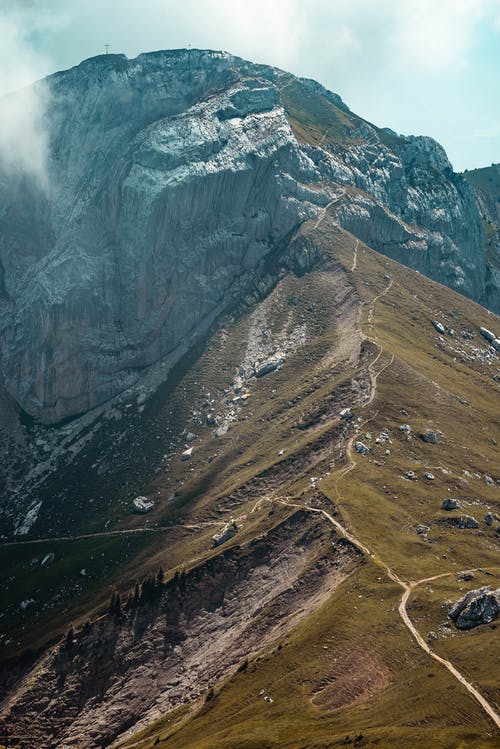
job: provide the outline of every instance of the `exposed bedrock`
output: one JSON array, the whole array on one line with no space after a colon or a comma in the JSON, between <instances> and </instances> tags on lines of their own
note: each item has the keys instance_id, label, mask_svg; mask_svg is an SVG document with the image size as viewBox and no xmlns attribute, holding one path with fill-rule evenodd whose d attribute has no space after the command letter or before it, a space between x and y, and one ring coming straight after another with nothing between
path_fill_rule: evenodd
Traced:
<instances>
[{"instance_id":1,"label":"exposed bedrock","mask_svg":"<svg viewBox=\"0 0 500 749\"><path fill-rule=\"evenodd\" d=\"M273 253L286 247L296 228L326 205L342 185L354 187L335 207L340 223L376 248L477 299L483 298L485 272L480 219L472 188L452 171L442 148L428 138L391 138L355 117L338 98L311 81L297 81L352 121L352 133L341 143L323 148L299 143L292 129L280 89L287 74L218 52L183 50L145 54L131 61L119 54L93 58L34 86L47 102L45 120L48 133L47 187L39 187L24 175L0 172L0 342L5 390L21 408L47 425L92 409L135 384L146 367L163 359L166 373L223 312L261 278Z\"/></svg>"}]
</instances>

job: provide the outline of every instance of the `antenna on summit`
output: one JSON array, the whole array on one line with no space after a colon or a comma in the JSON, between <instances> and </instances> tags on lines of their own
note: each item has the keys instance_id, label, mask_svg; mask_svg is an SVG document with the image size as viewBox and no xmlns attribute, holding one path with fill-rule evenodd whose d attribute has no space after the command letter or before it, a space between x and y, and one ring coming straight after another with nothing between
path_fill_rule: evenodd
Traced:
<instances>
[{"instance_id":1,"label":"antenna on summit","mask_svg":"<svg viewBox=\"0 0 500 749\"><path fill-rule=\"evenodd\" d=\"M104 45L105 47L105 54L107 55L109 54L109 50L110 46L108 43Z\"/></svg>"}]
</instances>

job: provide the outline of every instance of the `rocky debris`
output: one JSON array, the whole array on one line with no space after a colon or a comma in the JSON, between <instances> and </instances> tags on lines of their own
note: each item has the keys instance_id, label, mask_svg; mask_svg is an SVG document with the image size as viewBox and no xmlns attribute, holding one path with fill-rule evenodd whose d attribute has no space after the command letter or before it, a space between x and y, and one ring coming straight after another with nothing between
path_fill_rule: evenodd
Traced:
<instances>
[{"instance_id":1,"label":"rocky debris","mask_svg":"<svg viewBox=\"0 0 500 749\"><path fill-rule=\"evenodd\" d=\"M430 472L426 472L424 475L425 479L431 481L435 480L435 478L434 474Z\"/></svg>"},{"instance_id":2,"label":"rocky debris","mask_svg":"<svg viewBox=\"0 0 500 749\"><path fill-rule=\"evenodd\" d=\"M420 439L425 442L431 444L437 444L438 440L437 434L436 432L431 430L427 430L427 431L421 434L420 435Z\"/></svg>"},{"instance_id":3,"label":"rocky debris","mask_svg":"<svg viewBox=\"0 0 500 749\"><path fill-rule=\"evenodd\" d=\"M448 615L458 629L467 630L481 625L490 623L495 620L500 610L500 589L495 590L491 590L491 586L486 586L481 588L469 591L460 600L455 603L449 611Z\"/></svg>"},{"instance_id":4,"label":"rocky debris","mask_svg":"<svg viewBox=\"0 0 500 749\"><path fill-rule=\"evenodd\" d=\"M407 424L404 424L399 427L399 431L404 433L407 434L411 433L411 429L410 425L406 423Z\"/></svg>"},{"instance_id":5,"label":"rocky debris","mask_svg":"<svg viewBox=\"0 0 500 749\"><path fill-rule=\"evenodd\" d=\"M354 415L353 414L351 408L347 407L347 408L342 409L339 414L340 418L345 421L347 421L352 420Z\"/></svg>"},{"instance_id":6,"label":"rocky debris","mask_svg":"<svg viewBox=\"0 0 500 749\"><path fill-rule=\"evenodd\" d=\"M377 444L382 444L387 442L391 442L389 434L387 431L383 430L375 440L376 445Z\"/></svg>"},{"instance_id":7,"label":"rocky debris","mask_svg":"<svg viewBox=\"0 0 500 749\"><path fill-rule=\"evenodd\" d=\"M261 378L281 368L288 357L304 346L306 342L306 325L302 322L298 324L292 310L280 325L273 323L274 312L273 297L269 295L266 300L260 304L250 316L251 324L248 334L246 350L240 368L233 384L243 387L243 383L248 382L252 377Z\"/></svg>"},{"instance_id":8,"label":"rocky debris","mask_svg":"<svg viewBox=\"0 0 500 749\"><path fill-rule=\"evenodd\" d=\"M370 452L370 448L362 442L360 441L356 441L354 446L356 451L357 452L362 455L366 455Z\"/></svg>"},{"instance_id":9,"label":"rocky debris","mask_svg":"<svg viewBox=\"0 0 500 749\"><path fill-rule=\"evenodd\" d=\"M230 419L226 419L219 424L214 433L217 437L221 437L225 435L229 430L230 426Z\"/></svg>"},{"instance_id":10,"label":"rocky debris","mask_svg":"<svg viewBox=\"0 0 500 749\"><path fill-rule=\"evenodd\" d=\"M192 458L194 448L190 447L185 450L181 453L180 457L182 461L188 461Z\"/></svg>"},{"instance_id":11,"label":"rocky debris","mask_svg":"<svg viewBox=\"0 0 500 749\"><path fill-rule=\"evenodd\" d=\"M459 580L464 582L468 582L475 578L473 572L469 571L465 571L461 573L460 574L458 578Z\"/></svg>"},{"instance_id":12,"label":"rocky debris","mask_svg":"<svg viewBox=\"0 0 500 749\"><path fill-rule=\"evenodd\" d=\"M485 515L484 519L484 523L485 522L487 526L492 526L494 521L494 517L492 513L490 512L489 512Z\"/></svg>"},{"instance_id":13,"label":"rocky debris","mask_svg":"<svg viewBox=\"0 0 500 749\"><path fill-rule=\"evenodd\" d=\"M463 515L458 517L454 517L447 519L447 523L460 529L475 529L479 528L479 523L473 516Z\"/></svg>"},{"instance_id":14,"label":"rocky debris","mask_svg":"<svg viewBox=\"0 0 500 749\"><path fill-rule=\"evenodd\" d=\"M213 547L217 547L229 540L237 534L240 529L235 519L231 519L228 523L226 523L220 532L212 536Z\"/></svg>"},{"instance_id":15,"label":"rocky debris","mask_svg":"<svg viewBox=\"0 0 500 749\"><path fill-rule=\"evenodd\" d=\"M442 502L442 509L448 511L459 509L460 509L460 503L457 499L451 498L445 498Z\"/></svg>"},{"instance_id":16,"label":"rocky debris","mask_svg":"<svg viewBox=\"0 0 500 749\"><path fill-rule=\"evenodd\" d=\"M430 531L430 527L424 524L419 524L416 528L416 532L418 535L425 536Z\"/></svg>"},{"instance_id":17,"label":"rocky debris","mask_svg":"<svg viewBox=\"0 0 500 749\"><path fill-rule=\"evenodd\" d=\"M284 359L280 358L279 359L268 361L261 365L257 365L255 371L255 377L258 378L264 377L266 375L277 370L284 363Z\"/></svg>"},{"instance_id":18,"label":"rocky debris","mask_svg":"<svg viewBox=\"0 0 500 749\"><path fill-rule=\"evenodd\" d=\"M92 749L123 743L126 731L136 732L158 718L202 696L210 686L224 682L250 654L266 650L319 608L361 561L359 552L349 543L334 537L322 518L300 511L246 544L230 546L167 579L151 575L141 581L118 615L112 612L76 628L55 647L50 648L23 683L26 689L16 689L2 711L3 725L14 728L24 749L65 749L81 747Z\"/></svg>"},{"instance_id":19,"label":"rocky debris","mask_svg":"<svg viewBox=\"0 0 500 749\"><path fill-rule=\"evenodd\" d=\"M438 332L442 335L444 335L446 331L445 332L445 328L442 323L436 321L432 321L434 322L432 323L437 332Z\"/></svg>"},{"instance_id":20,"label":"rocky debris","mask_svg":"<svg viewBox=\"0 0 500 749\"><path fill-rule=\"evenodd\" d=\"M152 510L156 504L151 500L146 497L142 496L138 496L133 500L132 504L132 508L135 513L142 514L146 514Z\"/></svg>"},{"instance_id":21,"label":"rocky debris","mask_svg":"<svg viewBox=\"0 0 500 749\"><path fill-rule=\"evenodd\" d=\"M489 342L491 342L497 337L493 332L488 329L484 327L480 327L480 332L483 337Z\"/></svg>"},{"instance_id":22,"label":"rocky debris","mask_svg":"<svg viewBox=\"0 0 500 749\"><path fill-rule=\"evenodd\" d=\"M186 442L190 443L194 441L196 438L196 434L195 434L192 432L188 432L185 439L186 439Z\"/></svg>"},{"instance_id":23,"label":"rocky debris","mask_svg":"<svg viewBox=\"0 0 500 749\"><path fill-rule=\"evenodd\" d=\"M22 601L21 601L20 605L20 609L24 611L27 608L36 602L34 598L29 598Z\"/></svg>"},{"instance_id":24,"label":"rocky debris","mask_svg":"<svg viewBox=\"0 0 500 749\"><path fill-rule=\"evenodd\" d=\"M500 351L500 339L492 332L486 328L482 327L481 326L480 331L481 335L485 338L496 351Z\"/></svg>"}]
</instances>

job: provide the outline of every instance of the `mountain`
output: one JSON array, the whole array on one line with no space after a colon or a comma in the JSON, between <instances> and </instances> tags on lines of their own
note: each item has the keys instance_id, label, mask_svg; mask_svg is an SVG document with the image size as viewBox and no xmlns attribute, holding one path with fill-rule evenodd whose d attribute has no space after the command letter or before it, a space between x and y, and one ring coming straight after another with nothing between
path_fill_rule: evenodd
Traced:
<instances>
[{"instance_id":1,"label":"mountain","mask_svg":"<svg viewBox=\"0 0 500 749\"><path fill-rule=\"evenodd\" d=\"M2 178L0 241L4 286L1 302L3 389L4 543L0 549L3 602L1 644L2 715L9 745L27 747L167 746L172 747L415 747L497 746L499 721L493 620L459 631L448 617L450 606L472 589L499 588L498 354L480 328L499 334L493 254L484 224L494 220L492 198L476 174L454 175L441 147L430 139L399 136L366 123L320 84L221 53L183 50L141 55L135 60L108 54L43 81L49 135L48 188L29 186L24 176Z\"/></svg>"},{"instance_id":2,"label":"mountain","mask_svg":"<svg viewBox=\"0 0 500 749\"><path fill-rule=\"evenodd\" d=\"M485 305L498 312L498 305L500 280L500 164L493 164L489 167L467 171L464 175L475 190L478 198L480 212L483 222L483 232L487 270L485 289Z\"/></svg>"}]
</instances>

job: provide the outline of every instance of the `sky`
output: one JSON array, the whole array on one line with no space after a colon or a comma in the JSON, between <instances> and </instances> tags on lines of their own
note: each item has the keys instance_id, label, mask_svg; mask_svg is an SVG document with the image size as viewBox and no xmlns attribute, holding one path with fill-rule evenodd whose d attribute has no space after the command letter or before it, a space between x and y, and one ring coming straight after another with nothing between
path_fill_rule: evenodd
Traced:
<instances>
[{"instance_id":1,"label":"sky","mask_svg":"<svg viewBox=\"0 0 500 749\"><path fill-rule=\"evenodd\" d=\"M111 51L133 57L144 51L191 46L225 50L254 61L272 64L301 76L312 77L341 96L353 111L374 123L404 133L431 135L443 144L456 171L500 162L500 0L0 0L0 93L17 89L51 72L77 65L81 60L104 52L106 43ZM0 144L5 159L14 152L15 139L30 122L34 139L40 104L28 95L20 106L26 115L20 127L16 113L5 119L0 113ZM43 152L43 143L34 143L33 152Z\"/></svg>"}]
</instances>

